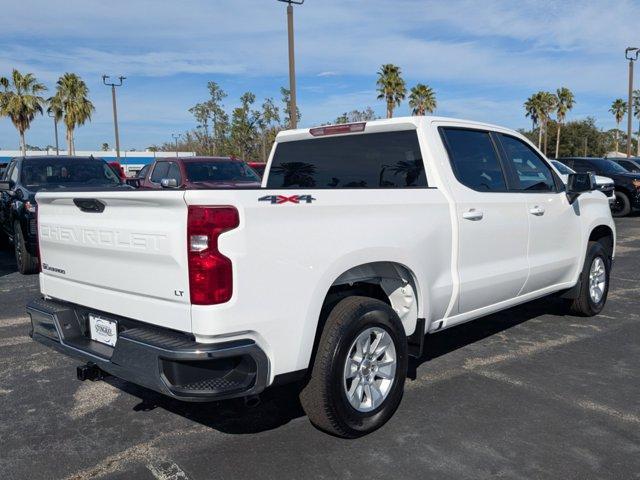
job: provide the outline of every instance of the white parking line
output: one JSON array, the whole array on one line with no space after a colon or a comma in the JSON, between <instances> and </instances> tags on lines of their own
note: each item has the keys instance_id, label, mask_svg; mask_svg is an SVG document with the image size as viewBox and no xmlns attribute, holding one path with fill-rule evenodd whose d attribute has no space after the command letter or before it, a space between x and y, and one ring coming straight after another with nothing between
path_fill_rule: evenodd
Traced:
<instances>
[{"instance_id":1,"label":"white parking line","mask_svg":"<svg viewBox=\"0 0 640 480\"><path fill-rule=\"evenodd\" d=\"M188 480L188 477L184 471L175 463L171 461L166 461L162 462L151 463L146 466L157 480Z\"/></svg>"},{"instance_id":2,"label":"white parking line","mask_svg":"<svg viewBox=\"0 0 640 480\"><path fill-rule=\"evenodd\" d=\"M29 317L16 317L14 318L0 319L0 328L2 327L6 327L18 325L23 324L28 324L30 320Z\"/></svg>"}]
</instances>

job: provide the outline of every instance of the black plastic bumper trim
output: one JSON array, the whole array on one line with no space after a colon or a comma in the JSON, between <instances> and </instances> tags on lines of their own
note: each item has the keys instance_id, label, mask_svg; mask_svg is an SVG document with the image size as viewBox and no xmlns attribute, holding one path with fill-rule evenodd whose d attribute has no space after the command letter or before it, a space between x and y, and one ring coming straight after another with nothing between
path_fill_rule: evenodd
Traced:
<instances>
[{"instance_id":1,"label":"black plastic bumper trim","mask_svg":"<svg viewBox=\"0 0 640 480\"><path fill-rule=\"evenodd\" d=\"M36 299L27 304L27 312L31 317L34 340L63 353L81 360L93 362L102 370L110 374L174 398L186 401L210 401L258 394L265 388L269 377L269 361L263 350L251 339L242 339L213 344L197 343L191 335L130 320L129 324L133 326L120 332L116 346L112 347L91 340L87 335L84 316L87 311L119 320L125 320L120 317L68 303L51 300ZM164 371L171 362L209 363L220 360L250 356L251 361L244 363L253 366L256 371L245 371L247 381L237 382L218 382L223 388L203 390L186 389L179 385L172 385Z\"/></svg>"}]
</instances>

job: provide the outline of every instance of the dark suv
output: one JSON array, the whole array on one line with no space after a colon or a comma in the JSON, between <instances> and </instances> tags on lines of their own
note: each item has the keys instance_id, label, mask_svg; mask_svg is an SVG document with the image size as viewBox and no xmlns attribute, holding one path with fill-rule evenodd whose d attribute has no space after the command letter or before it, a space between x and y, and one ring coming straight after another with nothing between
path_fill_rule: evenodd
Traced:
<instances>
[{"instance_id":1,"label":"dark suv","mask_svg":"<svg viewBox=\"0 0 640 480\"><path fill-rule=\"evenodd\" d=\"M627 216L633 209L640 209L640 173L634 173L630 172L617 163L609 159L602 158L579 157L557 159L577 172L592 172L598 175L609 177L614 180L616 201L611 205L612 215L618 217Z\"/></svg>"},{"instance_id":2,"label":"dark suv","mask_svg":"<svg viewBox=\"0 0 640 480\"><path fill-rule=\"evenodd\" d=\"M640 157L632 157L630 158L611 158L611 160L617 163L623 167L630 172L635 173L640 173Z\"/></svg>"},{"instance_id":3,"label":"dark suv","mask_svg":"<svg viewBox=\"0 0 640 480\"><path fill-rule=\"evenodd\" d=\"M18 157L11 160L0 178L0 236L5 237L13 243L19 271L24 274L34 273L38 272L37 215L37 207L34 195L40 190L47 190L69 188L98 188L122 186L121 180L113 169L104 161L90 157L44 156L42 157Z\"/></svg>"}]
</instances>

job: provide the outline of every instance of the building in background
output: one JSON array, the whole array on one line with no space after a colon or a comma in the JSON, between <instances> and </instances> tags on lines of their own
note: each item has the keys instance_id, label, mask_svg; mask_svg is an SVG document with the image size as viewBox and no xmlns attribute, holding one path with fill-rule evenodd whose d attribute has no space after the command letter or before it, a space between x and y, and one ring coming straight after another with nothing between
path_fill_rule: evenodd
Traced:
<instances>
[{"instance_id":1,"label":"building in background","mask_svg":"<svg viewBox=\"0 0 640 480\"><path fill-rule=\"evenodd\" d=\"M120 162L127 176L133 176L145 165L151 163L157 158L194 157L196 152L175 152L134 151L121 152ZM114 162L118 160L115 151L76 151L76 156L93 156L96 158L100 158L108 162ZM0 171L12 158L21 156L20 150L0 150ZM27 156L32 156L55 155L55 150L51 149L39 151L27 151ZM60 150L60 155L66 155L66 151Z\"/></svg>"}]
</instances>

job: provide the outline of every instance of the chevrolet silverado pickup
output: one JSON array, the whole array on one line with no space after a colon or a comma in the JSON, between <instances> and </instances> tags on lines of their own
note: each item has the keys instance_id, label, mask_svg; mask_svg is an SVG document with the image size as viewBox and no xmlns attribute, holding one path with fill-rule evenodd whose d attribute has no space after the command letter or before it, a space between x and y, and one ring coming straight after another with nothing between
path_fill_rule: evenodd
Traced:
<instances>
[{"instance_id":1,"label":"chevrolet silverado pickup","mask_svg":"<svg viewBox=\"0 0 640 480\"><path fill-rule=\"evenodd\" d=\"M301 382L301 402L311 422L320 429L342 437L359 437L385 424L401 403L409 355L421 357L426 335L550 294L561 296L571 312L584 316L598 315L606 303L616 232L606 196L596 189L592 173L569 174L565 185L552 165L528 140L515 131L482 123L436 117L412 117L285 131L277 136L261 186L253 189L221 189L138 191L62 191L37 193L42 296L28 304L33 339L89 363L77 369L81 380L111 374L183 401L202 401L255 396L268 387L294 380Z\"/></svg>"}]
</instances>

